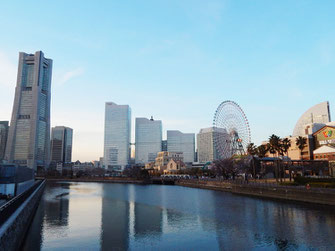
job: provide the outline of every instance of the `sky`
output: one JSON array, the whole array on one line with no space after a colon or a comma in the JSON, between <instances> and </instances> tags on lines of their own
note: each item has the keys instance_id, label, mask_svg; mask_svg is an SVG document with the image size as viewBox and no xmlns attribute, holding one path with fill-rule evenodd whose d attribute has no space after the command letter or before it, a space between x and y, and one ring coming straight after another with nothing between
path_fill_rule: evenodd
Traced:
<instances>
[{"instance_id":1,"label":"sky","mask_svg":"<svg viewBox=\"0 0 335 251\"><path fill-rule=\"evenodd\" d=\"M67 126L74 129L73 160L88 161L96 160L103 155L104 105L109 101L119 104L129 104L132 110L134 140L134 117L152 117L163 121L163 136L167 130L178 130L189 133L198 133L201 128L212 126L215 110L224 100L232 100L238 103L244 111L250 124L252 142L259 144L273 133L283 137L291 135L298 117L311 106L329 100L332 119L335 115L335 1L298 1L194 0L169 0L67 1L14 1L0 1L0 120L10 120L14 96L19 52L33 53L42 49L46 57L53 60L51 112L51 126Z\"/></svg>"}]
</instances>

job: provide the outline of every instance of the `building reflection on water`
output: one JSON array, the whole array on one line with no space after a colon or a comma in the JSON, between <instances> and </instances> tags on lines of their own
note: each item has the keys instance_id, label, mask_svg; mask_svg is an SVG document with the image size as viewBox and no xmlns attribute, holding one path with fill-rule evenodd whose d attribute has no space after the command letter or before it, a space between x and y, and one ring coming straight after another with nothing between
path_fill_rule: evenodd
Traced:
<instances>
[{"instance_id":1,"label":"building reflection on water","mask_svg":"<svg viewBox=\"0 0 335 251\"><path fill-rule=\"evenodd\" d=\"M162 233L162 228L163 210L160 208L156 206L150 206L143 204L136 203L135 206L134 214L135 222L134 228L135 238L147 237L149 235L153 237L154 236L159 237Z\"/></svg>"},{"instance_id":2,"label":"building reflection on water","mask_svg":"<svg viewBox=\"0 0 335 251\"><path fill-rule=\"evenodd\" d=\"M45 191L43 195L32 222L27 234L25 243L22 250L40 250L42 246L43 235L44 229L53 229L54 232L59 233L63 236L67 232L63 230L68 226L69 208L69 199L68 197L70 189L70 183L48 183L45 188Z\"/></svg>"},{"instance_id":3,"label":"building reflection on water","mask_svg":"<svg viewBox=\"0 0 335 251\"><path fill-rule=\"evenodd\" d=\"M303 249L335 246L335 215L328 211L300 205L263 200L206 190L163 186L146 186L115 184L96 184L91 185L68 183L49 183L46 189L25 241L24 250L54 249L58 243L66 242L70 244L60 246L60 250L65 247L108 250L155 249L172 249L182 243L181 249L202 249L243 250L251 248L284 249Z\"/></svg>"},{"instance_id":4,"label":"building reflection on water","mask_svg":"<svg viewBox=\"0 0 335 251\"><path fill-rule=\"evenodd\" d=\"M68 199L70 188L70 183L52 183L46 188L50 191L46 191L47 194L51 192L51 196L47 196L44 200L45 216L46 225L47 224L54 227L60 226L58 227L63 227L68 225L69 209L69 197Z\"/></svg>"},{"instance_id":5,"label":"building reflection on water","mask_svg":"<svg viewBox=\"0 0 335 251\"><path fill-rule=\"evenodd\" d=\"M129 246L129 201L118 199L121 198L127 198L128 194L128 186L116 186L112 188L108 186L103 186L102 202L101 225L101 250L108 250L112 247L116 250L127 250ZM120 198L113 197L115 195Z\"/></svg>"}]
</instances>

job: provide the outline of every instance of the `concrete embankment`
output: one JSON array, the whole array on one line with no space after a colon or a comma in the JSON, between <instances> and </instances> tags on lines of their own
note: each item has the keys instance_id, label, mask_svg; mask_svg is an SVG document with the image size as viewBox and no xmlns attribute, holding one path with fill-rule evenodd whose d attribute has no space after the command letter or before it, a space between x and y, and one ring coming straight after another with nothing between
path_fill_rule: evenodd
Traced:
<instances>
[{"instance_id":1,"label":"concrete embankment","mask_svg":"<svg viewBox=\"0 0 335 251\"><path fill-rule=\"evenodd\" d=\"M19 250L20 247L33 217L38 205L45 186L45 181L36 181L38 182L31 191L25 191L30 193L28 195L21 204L18 200L11 202L10 201L11 205L8 205L9 210L3 210L7 212L1 212L6 215L1 215L1 217L8 217L0 227L0 250ZM15 204L19 204L19 206L15 208ZM24 196L24 193L19 196ZM9 208L12 207L12 210ZM8 213L11 212L11 214Z\"/></svg>"},{"instance_id":2,"label":"concrete embankment","mask_svg":"<svg viewBox=\"0 0 335 251\"><path fill-rule=\"evenodd\" d=\"M335 190L319 189L307 189L303 187L274 186L267 186L263 184L236 184L227 182L213 181L182 180L180 181L176 181L176 185L198 188L217 190L222 191L229 192L242 195L255 196L264 198L277 199L310 203L326 205L331 206L335 206Z\"/></svg>"}]
</instances>

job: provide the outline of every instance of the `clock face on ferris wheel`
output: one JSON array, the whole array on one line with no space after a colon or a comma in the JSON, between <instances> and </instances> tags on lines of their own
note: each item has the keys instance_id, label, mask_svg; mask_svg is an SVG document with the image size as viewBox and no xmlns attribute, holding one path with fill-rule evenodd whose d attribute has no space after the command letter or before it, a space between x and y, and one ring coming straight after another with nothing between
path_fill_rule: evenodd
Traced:
<instances>
[{"instance_id":1,"label":"clock face on ferris wheel","mask_svg":"<svg viewBox=\"0 0 335 251\"><path fill-rule=\"evenodd\" d=\"M214 135L213 139L216 152L216 159L222 159L229 158L236 154L241 155L245 154L247 146L251 140L249 124L247 118L245 114L241 108L237 103L228 100L221 103L218 107L215 113L213 121Z\"/></svg>"}]
</instances>

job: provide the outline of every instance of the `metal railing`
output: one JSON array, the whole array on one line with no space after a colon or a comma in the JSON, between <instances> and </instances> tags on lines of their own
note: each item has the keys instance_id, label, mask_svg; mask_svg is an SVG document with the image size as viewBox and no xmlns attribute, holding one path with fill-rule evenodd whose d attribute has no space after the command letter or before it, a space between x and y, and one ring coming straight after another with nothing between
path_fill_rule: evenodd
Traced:
<instances>
[{"instance_id":1,"label":"metal railing","mask_svg":"<svg viewBox=\"0 0 335 251\"><path fill-rule=\"evenodd\" d=\"M16 196L0 207L0 226L4 225L3 224L22 204L43 182L46 182L43 180L37 180L34 185L21 194L17 196Z\"/></svg>"}]
</instances>

